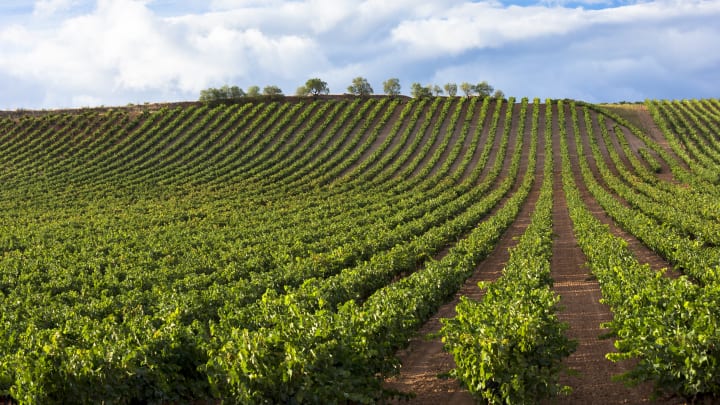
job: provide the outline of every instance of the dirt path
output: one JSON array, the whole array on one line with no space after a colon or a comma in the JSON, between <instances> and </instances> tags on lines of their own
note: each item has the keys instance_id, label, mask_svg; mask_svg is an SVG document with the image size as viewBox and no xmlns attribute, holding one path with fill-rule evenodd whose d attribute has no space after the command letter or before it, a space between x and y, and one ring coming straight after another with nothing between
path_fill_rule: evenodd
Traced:
<instances>
[{"instance_id":1,"label":"dirt path","mask_svg":"<svg viewBox=\"0 0 720 405\"><path fill-rule=\"evenodd\" d=\"M477 184L479 184L486 179L492 168L497 157L500 146L499 140L501 139L504 127L504 120L500 119L496 128L495 141L492 145L489 157L478 178ZM491 135L490 130L491 125L495 112L495 108L502 108L502 106L498 107L495 103L491 103L486 114L484 121L480 124L484 125L482 129L481 141L486 142ZM479 144L477 153L474 156L471 162L472 169L478 166L482 148ZM500 113L502 118L503 109ZM527 109L531 109L530 105Z\"/></svg>"},{"instance_id":2,"label":"dirt path","mask_svg":"<svg viewBox=\"0 0 720 405\"><path fill-rule=\"evenodd\" d=\"M336 179L340 179L357 170L356 169L361 165L383 145L391 134L393 127L390 123L398 121L401 115L403 110L406 106L408 102L401 102L394 110L391 115L386 124L382 126L377 137L365 151L361 155L358 159L337 175ZM389 142L391 142L387 147L387 151L391 150L398 145L400 138L399 134L401 134L403 129L409 124L409 120L405 119L402 126L395 135L397 135ZM371 166L377 163L382 157L381 155Z\"/></svg>"},{"instance_id":3,"label":"dirt path","mask_svg":"<svg viewBox=\"0 0 720 405\"><path fill-rule=\"evenodd\" d=\"M400 173L405 172L420 155L424 145L429 144L432 128L439 119L440 112L440 108L434 109L430 107L434 104L429 101L425 106L417 122L407 146L400 153L405 153L406 150L417 141L417 145L412 149L407 159L393 175L396 176ZM408 178L414 176L420 164L412 170L412 174L407 176ZM420 158L421 162L425 158Z\"/></svg>"},{"instance_id":4,"label":"dirt path","mask_svg":"<svg viewBox=\"0 0 720 405\"><path fill-rule=\"evenodd\" d=\"M561 298L560 304L562 308L558 315L561 320L569 324L568 337L578 341L578 348L566 361L565 365L578 374L571 376L564 376L561 382L573 388L572 394L567 397L562 397L556 402L569 403L623 403L624 398L633 403L642 402L643 395L631 390L625 389L621 384L611 382L611 376L627 370L621 366L605 359L605 353L613 351L613 340L599 340L600 336L609 330L599 328L602 323L612 320L612 315L607 306L600 303L601 295L598 281L591 277L585 265L585 257L576 241L573 230L562 185L562 160L559 143L557 115L555 110L553 129L554 184L553 195L553 230L555 237L551 262L551 276L554 281L553 289ZM568 138L573 139L571 133Z\"/></svg>"},{"instance_id":5,"label":"dirt path","mask_svg":"<svg viewBox=\"0 0 720 405\"><path fill-rule=\"evenodd\" d=\"M451 118L454 114L455 110L458 106L459 101L456 101L451 108L446 120L441 129L440 138L444 139L448 137L450 138L448 145L443 151L440 156L440 158L428 175L429 179L435 176L447 160L452 151L458 144L460 141L464 146L467 142L469 137L469 132L466 138L461 140L462 128L464 121L468 111L468 104L467 102L460 106L460 114L456 122L450 127ZM454 166L458 165L462 159L462 155L459 154L452 164ZM452 171L447 172L452 174Z\"/></svg>"},{"instance_id":6,"label":"dirt path","mask_svg":"<svg viewBox=\"0 0 720 405\"><path fill-rule=\"evenodd\" d=\"M458 133L461 134L467 120L467 133L457 158L452 164L448 172L451 176L458 171L459 167L463 161L463 157L467 154L471 145L477 126L477 121L479 114L479 109L481 109L482 104L479 102L475 102L478 103L474 106L474 110L470 116L469 112L470 107L469 103L465 107L463 120L458 122ZM460 173L460 178L463 178L463 173Z\"/></svg>"},{"instance_id":7,"label":"dirt path","mask_svg":"<svg viewBox=\"0 0 720 405\"><path fill-rule=\"evenodd\" d=\"M676 156L660 129L654 121L645 105L637 105L629 106L606 106L605 107L623 117L642 130L653 140L657 143L684 168L688 169L686 162ZM677 182L670 171L667 163L654 152L652 152L653 156L661 163L662 167L661 173L657 176L664 181ZM644 144L638 146L645 147Z\"/></svg>"},{"instance_id":8,"label":"dirt path","mask_svg":"<svg viewBox=\"0 0 720 405\"><path fill-rule=\"evenodd\" d=\"M656 271L664 268L668 269L668 274L675 277L679 275L671 264L647 247L641 241L618 226L615 222L602 208L594 199L587 188L583 179L579 176L580 170L574 135L570 129L568 132L568 145L571 157L571 161L576 177L576 182L586 204L595 217L605 224L609 226L611 231L614 235L622 238L628 243L628 247L641 263L647 263ZM593 159L588 159L591 171L596 179L611 193L622 203L627 206L627 202L613 193L604 182ZM584 126L580 126L580 130L583 141L584 152L588 155L590 148L587 133ZM617 172L612 164L603 143L601 150L604 154L606 165L612 166L611 171L617 176ZM596 139L598 143L603 139ZM592 118L596 118L594 112ZM571 129L572 125L566 127ZM570 114L566 112L566 117ZM596 131L596 135L600 134Z\"/></svg>"},{"instance_id":9,"label":"dirt path","mask_svg":"<svg viewBox=\"0 0 720 405\"><path fill-rule=\"evenodd\" d=\"M491 115L487 112L482 116L482 104L476 105L474 120L470 127L470 133L473 134L477 131L480 131L480 137L475 151L473 151L473 155L470 162L461 177L460 182L465 181L476 167L477 167L481 157L482 146L487 143L489 136L489 125L485 124L490 121ZM488 110L489 112L493 106L488 106Z\"/></svg>"},{"instance_id":10,"label":"dirt path","mask_svg":"<svg viewBox=\"0 0 720 405\"><path fill-rule=\"evenodd\" d=\"M554 142L555 176L554 181L553 230L556 237L553 246L553 254L551 262L551 275L554 281L554 289L561 297L562 311L558 314L560 319L570 325L566 335L578 341L578 349L565 361L568 367L578 373L574 376L564 377L561 382L572 387L573 391L569 397L559 398L558 403L612 404L644 402L645 393L627 389L622 384L612 382L611 376L628 370L621 364L613 363L605 359L605 354L615 350L611 339L602 340L598 338L609 330L600 328L601 323L612 320L612 315L607 306L600 303L601 296L599 284L590 274L585 265L585 257L575 239L564 193L562 189L561 158L559 150L559 140L556 136Z\"/></svg>"},{"instance_id":11,"label":"dirt path","mask_svg":"<svg viewBox=\"0 0 720 405\"><path fill-rule=\"evenodd\" d=\"M612 315L608 307L600 302L601 296L599 284L586 267L585 258L575 239L562 186L560 163L559 138L554 136L555 172L553 222L554 232L557 236L554 245L551 265L555 291L560 295L563 309L559 315L560 319L569 323L568 337L579 341L578 350L568 358L566 365L578 374L574 376L566 376L562 381L573 388L573 393L568 397L556 399L553 403L584 404L631 404L648 402L653 391L648 383L635 388L629 388L620 383L612 381L612 376L628 371L632 365L628 362L614 363L605 358L606 353L615 351L612 339L600 339L608 330L600 327L601 323L612 320ZM602 222L610 226L611 232L627 241L630 249L641 262L647 262L655 269L669 266L665 261L615 224L592 197L581 178L574 136L570 131L568 135L568 145L576 183L589 210ZM671 404L684 403L680 400L666 398L652 403Z\"/></svg>"},{"instance_id":12,"label":"dirt path","mask_svg":"<svg viewBox=\"0 0 720 405\"><path fill-rule=\"evenodd\" d=\"M448 109L440 124L438 131L436 134L435 138L427 151L418 164L414 169L412 174L407 178L411 179L415 178L422 172L423 172L430 162L433 156L443 143L449 123L451 117L457 104L457 100L445 101L450 104ZM441 103L436 110L426 130L423 143L419 147L418 152L421 152L424 146L430 142L436 125L441 118L443 105ZM425 175L429 177L429 172Z\"/></svg>"},{"instance_id":13,"label":"dirt path","mask_svg":"<svg viewBox=\"0 0 720 405\"><path fill-rule=\"evenodd\" d=\"M641 124L641 128L657 143L661 146L668 155L680 164L679 165L687 170L689 170L688 164L677 156L670 146L667 140L660 129L654 121L646 106L643 106L637 109L636 114L637 118ZM657 161L661 163L662 169L658 176L662 180L668 182L678 182L673 175L667 163L655 153L653 153Z\"/></svg>"},{"instance_id":14,"label":"dirt path","mask_svg":"<svg viewBox=\"0 0 720 405\"><path fill-rule=\"evenodd\" d=\"M455 309L462 295L478 300L483 294L476 284L480 281L492 281L498 277L509 258L509 249L516 245L518 237L523 233L528 225L537 200L542 179L543 154L539 152L535 170L535 182L517 218L504 234L491 254L479 264L474 273L464 284L456 294L453 300L443 305L423 326L418 332L418 337L412 339L408 347L397 354L403 364L400 376L387 381L387 387L407 392L412 392L416 396L408 403L433 405L442 403L455 404L475 404L472 396L453 379L439 378L439 376L450 371L455 366L452 356L442 350L443 345L440 338L425 338L429 334L437 333L441 327L440 318L450 318L456 316ZM527 142L523 147L523 155L522 162L527 162L528 147ZM541 134L537 151L542 151L544 146ZM527 166L521 163L519 175L524 173ZM515 192L521 180L518 180L511 193ZM529 126L527 126L525 137L529 140ZM502 206L508 198L504 198L498 206ZM514 142L515 132L510 141Z\"/></svg>"},{"instance_id":15,"label":"dirt path","mask_svg":"<svg viewBox=\"0 0 720 405\"><path fill-rule=\"evenodd\" d=\"M578 349L565 363L577 374L563 377L562 383L573 387L572 395L553 399L547 403L628 404L649 402L652 392L649 383L635 388L630 388L612 380L613 376L629 370L631 366L628 362L614 363L605 358L606 353L614 351L613 340L599 338L609 331L599 326L613 318L607 306L600 303L601 295L598 282L592 277L585 265L585 257L575 240L562 186L558 122L553 124L554 186L553 229L556 236L551 265L555 291L561 296L561 319L570 324L568 336L579 341ZM455 308L461 296L480 299L483 293L477 286L477 281L490 281L498 278L509 257L509 251L526 228L538 197L542 180L543 144L541 134L539 142L535 184L517 219L505 233L492 253L479 265L474 274L458 292L452 301L442 306L438 311L420 330L417 337L411 341L408 347L398 353L403 365L401 375L386 382L388 387L416 394L409 404L473 404L473 398L454 379L438 378L455 367L452 356L442 350L440 338L426 338L428 334L437 333L441 327L440 319L455 316ZM569 147L577 183L590 210L603 222L609 225L613 233L628 241L630 248L641 262L647 262L655 269L670 267L667 262L617 226L592 197L579 176L579 166L573 132L569 131ZM545 106L541 106L539 129L542 135L544 127ZM664 398L654 403L667 404L684 403L680 400ZM581 136L587 136L582 128ZM527 125L527 136L531 126ZM566 111L567 120L571 115Z\"/></svg>"}]
</instances>

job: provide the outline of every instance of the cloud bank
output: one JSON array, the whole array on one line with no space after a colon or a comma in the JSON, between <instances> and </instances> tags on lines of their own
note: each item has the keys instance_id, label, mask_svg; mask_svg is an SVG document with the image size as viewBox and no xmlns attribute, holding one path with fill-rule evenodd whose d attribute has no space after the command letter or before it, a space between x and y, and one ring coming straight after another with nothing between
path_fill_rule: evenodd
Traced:
<instances>
[{"instance_id":1,"label":"cloud bank","mask_svg":"<svg viewBox=\"0 0 720 405\"><path fill-rule=\"evenodd\" d=\"M247 86L275 84L291 95L309 76L326 79L332 93L342 93L355 76L366 76L377 91L386 78L399 77L406 92L412 82L439 84L486 80L509 95L583 99L589 101L642 100L646 98L686 98L717 97L720 74L720 55L716 50L720 29L720 0L621 1L617 0L553 1L371 0L226 0L173 2L158 0L36 0L31 8L10 0L0 8L0 108L52 108L197 99L200 89L227 84Z\"/></svg>"}]
</instances>

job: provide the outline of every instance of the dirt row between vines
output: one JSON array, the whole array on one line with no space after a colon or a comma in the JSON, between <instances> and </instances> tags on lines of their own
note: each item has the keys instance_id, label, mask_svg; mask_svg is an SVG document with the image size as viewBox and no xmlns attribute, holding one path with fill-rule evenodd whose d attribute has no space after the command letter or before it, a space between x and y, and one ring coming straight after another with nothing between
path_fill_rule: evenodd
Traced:
<instances>
[{"instance_id":1,"label":"dirt row between vines","mask_svg":"<svg viewBox=\"0 0 720 405\"><path fill-rule=\"evenodd\" d=\"M652 389L648 383L631 389L611 378L632 368L632 362L612 363L604 357L606 353L615 351L612 339L600 339L609 331L599 326L613 318L608 307L600 302L601 296L599 284L586 267L586 259L575 239L562 186L560 143L557 115L554 110L553 134L554 185L553 229L555 236L551 266L555 292L561 296L559 318L571 325L567 332L569 338L578 340L578 350L566 360L566 365L576 373L562 378L561 382L572 387L573 391L569 396L552 399L547 403L630 404L651 402ZM504 234L491 254L479 264L475 272L450 302L442 306L434 316L424 324L408 347L397 353L403 365L399 376L389 380L386 386L415 394L409 404L473 404L472 396L455 380L441 377L455 366L452 356L443 351L440 338L427 338L429 334L437 333L441 327L440 319L453 317L461 295L476 299L481 298L482 292L477 286L477 281L491 281L499 277L509 257L509 249L513 247L529 223L542 182L544 113L543 105L540 116L540 134L535 183L515 222ZM670 267L668 263L614 223L589 193L579 174L579 163L571 124L568 131L568 141L575 178L585 202L596 217L610 226L612 233L628 241L630 249L641 262L647 262L655 269ZM684 403L680 398L658 398L652 403L667 404ZM581 136L587 144L587 135L581 125ZM596 167L592 166L595 177L600 178ZM571 115L566 109L566 120Z\"/></svg>"},{"instance_id":2,"label":"dirt row between vines","mask_svg":"<svg viewBox=\"0 0 720 405\"><path fill-rule=\"evenodd\" d=\"M616 404L631 404L648 402L652 395L652 387L647 384L631 389L620 382L613 381L612 377L630 370L632 366L631 362L612 363L604 355L615 351L612 339L600 339L610 330L599 327L602 323L610 321L613 315L607 306L599 301L602 297L598 282L590 273L585 263L586 259L575 239L564 193L562 187L561 161L559 132L556 127L553 134L555 165L553 222L555 237L551 267L555 290L561 297L559 319L569 323L568 337L578 340L578 349L566 360L566 365L578 374L564 377L562 382L574 388L570 396L551 401L555 403ZM576 183L589 210L602 222L610 226L611 232L627 241L630 249L639 260L650 263L653 268L661 268L666 262L632 236L619 228L603 210L589 192L580 175L579 161L573 132L568 130L568 147ZM583 146L586 151L590 150L587 135L581 125L581 138L585 141ZM655 403L677 403L673 399ZM565 128L572 128L572 124L568 121ZM600 176L595 167L594 176ZM571 115L566 111L566 119Z\"/></svg>"},{"instance_id":3,"label":"dirt row between vines","mask_svg":"<svg viewBox=\"0 0 720 405\"><path fill-rule=\"evenodd\" d=\"M529 223L536 202L539 196L539 191L542 180L543 155L539 152L535 170L535 182L516 220L503 235L490 255L478 265L473 275L469 277L451 301L441 306L438 310L422 327L406 349L401 350L398 354L402 364L401 374L387 381L387 387L405 392L412 392L416 396L409 402L415 404L437 404L445 402L452 404L473 404L474 400L468 392L460 386L457 380L437 377L455 367L451 354L442 350L443 345L440 338L427 338L428 334L437 333L441 327L440 318L450 318L455 316L455 308L462 295L475 299L480 299L483 293L476 284L481 281L491 281L496 279L509 257L509 248L515 245ZM522 176L526 170L529 150L530 126L528 121L524 135L525 142L517 181L506 197L501 200L488 216L493 215L519 187ZM498 158L497 149L504 126L498 125L498 132L488 165ZM509 157L513 152L512 146L516 138L516 121L514 118L507 153ZM497 182L508 175L510 159L506 159ZM538 151L542 151L545 145L540 133L538 143ZM519 109L516 104L515 115Z\"/></svg>"},{"instance_id":4,"label":"dirt row between vines","mask_svg":"<svg viewBox=\"0 0 720 405\"><path fill-rule=\"evenodd\" d=\"M675 277L679 276L671 264L650 249L634 236L626 232L616 224L612 218L608 215L591 195L580 175L580 170L574 134L569 132L568 145L572 159L573 171L576 175L575 180L586 203L591 212L602 222L609 226L614 235L622 238L627 242L630 249L640 262L649 264L652 269L657 271L668 268L668 275ZM580 125L580 136L583 141L583 147L591 172L597 181L620 202L629 207L626 201L611 191L609 187L603 179L594 160L588 155L590 148L589 136L584 125ZM600 128L597 119L597 114L593 112L593 124L597 142L606 164L614 175L620 177L609 156L609 152L600 136ZM641 142L634 135L625 133L629 141ZM622 150L618 149L618 153L623 156ZM626 161L626 167L631 168L630 164Z\"/></svg>"}]
</instances>

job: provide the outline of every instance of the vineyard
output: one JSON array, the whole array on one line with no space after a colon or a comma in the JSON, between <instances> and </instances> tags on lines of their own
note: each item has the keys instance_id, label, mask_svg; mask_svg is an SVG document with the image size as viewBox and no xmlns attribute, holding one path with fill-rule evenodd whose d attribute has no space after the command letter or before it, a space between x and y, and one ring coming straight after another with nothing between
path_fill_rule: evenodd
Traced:
<instances>
[{"instance_id":1,"label":"vineyard","mask_svg":"<svg viewBox=\"0 0 720 405\"><path fill-rule=\"evenodd\" d=\"M523 100L470 97L393 98L389 97L254 98L226 104L204 103L0 114L0 403L38 404L67 403L395 403L471 403L474 398L495 403L563 403L714 402L720 398L720 100L647 101L643 104L599 106L570 100Z\"/></svg>"}]
</instances>

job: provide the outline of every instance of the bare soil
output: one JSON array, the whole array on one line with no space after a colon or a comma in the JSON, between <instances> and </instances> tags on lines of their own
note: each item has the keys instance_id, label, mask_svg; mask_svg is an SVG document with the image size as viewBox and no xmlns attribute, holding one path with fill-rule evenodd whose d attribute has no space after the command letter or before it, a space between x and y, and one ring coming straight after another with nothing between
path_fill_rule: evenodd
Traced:
<instances>
[{"instance_id":1,"label":"bare soil","mask_svg":"<svg viewBox=\"0 0 720 405\"><path fill-rule=\"evenodd\" d=\"M602 303L599 285L586 266L586 259L575 240L562 186L560 163L558 122L553 122L553 150L555 162L554 185L553 229L555 236L551 266L555 290L561 297L562 309L558 316L569 324L568 336L579 341L578 350L566 360L566 365L573 373L563 377L561 382L573 388L569 396L552 399L546 403L565 404L632 404L651 402L652 388L649 384L631 388L612 380L614 376L629 370L632 366L631 362L613 363L605 358L605 354L614 351L613 338L602 338L609 331L599 326L613 318L609 308ZM454 367L452 356L443 351L440 338L432 336L441 329L440 319L455 316L455 308L461 296L479 299L483 293L477 286L477 281L491 281L499 277L509 257L509 251L526 228L538 197L542 176L543 148L539 148L536 182L515 223L507 230L490 256L480 263L473 275L458 292L452 301L444 305L420 330L417 337L411 341L408 347L398 352L402 367L400 375L385 382L387 387L414 393L408 404L471 404L475 401L456 380L442 377ZM614 223L591 196L579 176L578 160L573 137L570 132L569 145L577 183L588 206L597 218L609 225L612 232L628 241L630 249L640 261L649 263L653 269L670 268L670 275L676 275L668 263ZM679 404L685 402L680 398L665 397L652 401L659 404ZM540 134L544 128L544 105L540 115ZM593 167L595 175L599 177L597 169Z\"/></svg>"},{"instance_id":2,"label":"bare soil","mask_svg":"<svg viewBox=\"0 0 720 405\"><path fill-rule=\"evenodd\" d=\"M378 136L368 149L361 154L360 158L339 174L337 178L341 178L354 171L383 145L387 141L387 137L392 134L392 125L384 125L379 132ZM395 122L399 119L403 109L406 107L401 102L394 110L387 122ZM396 146L399 141L400 137L399 135L393 138L387 150L389 150Z\"/></svg>"},{"instance_id":3,"label":"bare soil","mask_svg":"<svg viewBox=\"0 0 720 405\"><path fill-rule=\"evenodd\" d=\"M577 147L575 143L574 134L568 138L568 145L571 157L571 162L576 176L575 180L586 204L591 212L602 222L610 227L611 232L616 236L620 237L628 243L628 247L640 262L649 264L651 268L657 271L664 269L668 270L667 274L677 278L678 274L672 265L650 249L635 237L628 233L618 226L594 199L591 195L579 173L580 169L578 161ZM581 139L583 139L583 147L586 154L589 149L588 135L583 125L580 127ZM603 184L601 175L591 158L589 166L595 178ZM605 147L601 146L607 165L611 166L610 158ZM624 200L618 198L618 201L627 204ZM601 142L600 138L595 140Z\"/></svg>"},{"instance_id":4,"label":"bare soil","mask_svg":"<svg viewBox=\"0 0 720 405\"><path fill-rule=\"evenodd\" d=\"M605 353L614 352L613 339L602 339L610 331L600 325L612 319L612 314L607 306L599 301L602 297L599 284L586 267L586 259L574 236L562 185L559 139L554 137L555 170L553 214L553 229L556 236L553 247L551 266L554 289L561 297L559 318L570 325L567 336L578 341L578 349L566 360L566 366L574 371L574 375L565 376L561 381L574 389L569 396L555 399L552 403L619 404L632 404L648 402L652 394L652 388L647 385L630 389L619 382L612 381L613 376L629 371L632 365L627 363L613 363L605 358ZM597 217L602 217L602 222L613 225L613 231L617 233L621 232L604 213L584 186L581 191L584 200ZM570 136L569 146L575 174L580 173L574 146L574 138ZM637 243L630 250L647 249L631 236L622 232L624 237ZM576 177L576 184L583 185L582 180ZM662 258L653 257L661 266ZM647 256L653 256L654 252L648 251ZM656 261L654 267L659 267Z\"/></svg>"},{"instance_id":5,"label":"bare soil","mask_svg":"<svg viewBox=\"0 0 720 405\"><path fill-rule=\"evenodd\" d=\"M414 393L411 404L437 404L445 402L452 404L475 404L474 400L467 390L461 387L457 380L444 377L455 365L452 355L444 351L441 339L434 335L442 328L440 318L450 318L456 315L455 308L462 296L480 300L484 292L476 285L481 281L492 281L498 278L509 258L509 249L517 244L517 240L527 227L536 202L538 198L542 177L543 154L539 152L535 170L535 182L517 218L504 234L491 254L479 264L471 277L470 276L451 301L443 305L420 329L416 338L412 339L407 348L400 351L398 356L402 364L401 374L397 377L390 379L386 382L387 388ZM527 162L528 145L524 145L522 162ZM526 164L520 164L520 176L527 168ZM502 170L505 175L509 164L508 158ZM540 138L538 150L543 151L543 142ZM510 140L514 144L515 132L511 132ZM510 193L517 191L520 179ZM529 127L526 127L526 139L529 139ZM499 207L506 201L507 197L500 202ZM501 141L499 135L495 142ZM507 154L512 154L511 147Z\"/></svg>"},{"instance_id":6,"label":"bare soil","mask_svg":"<svg viewBox=\"0 0 720 405\"><path fill-rule=\"evenodd\" d=\"M676 158L680 165L687 169L687 165L682 159L678 159L670 147L662 132L652 118L646 106L641 104L635 105L607 105L602 107L609 109L627 120L632 124L638 127L654 141L658 143L667 153ZM667 164L657 154L652 153L655 158L661 163L662 169L658 176L662 181L676 181L671 173Z\"/></svg>"}]
</instances>

